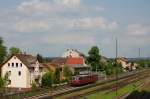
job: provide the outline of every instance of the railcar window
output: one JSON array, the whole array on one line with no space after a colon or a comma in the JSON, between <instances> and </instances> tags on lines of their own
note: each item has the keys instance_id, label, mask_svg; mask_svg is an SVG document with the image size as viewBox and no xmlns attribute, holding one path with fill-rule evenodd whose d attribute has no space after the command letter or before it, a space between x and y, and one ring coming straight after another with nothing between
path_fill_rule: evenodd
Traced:
<instances>
[{"instance_id":1,"label":"railcar window","mask_svg":"<svg viewBox=\"0 0 150 99\"><path fill-rule=\"evenodd\" d=\"M79 80L83 80L82 76L81 78L80 76Z\"/></svg>"}]
</instances>

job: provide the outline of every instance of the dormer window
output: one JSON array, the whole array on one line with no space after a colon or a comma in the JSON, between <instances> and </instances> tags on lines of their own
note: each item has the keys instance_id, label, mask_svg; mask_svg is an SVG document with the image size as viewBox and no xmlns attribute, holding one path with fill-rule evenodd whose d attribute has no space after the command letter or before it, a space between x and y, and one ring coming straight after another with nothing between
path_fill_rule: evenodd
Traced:
<instances>
[{"instance_id":1,"label":"dormer window","mask_svg":"<svg viewBox=\"0 0 150 99\"><path fill-rule=\"evenodd\" d=\"M8 67L10 67L10 63L8 63Z\"/></svg>"},{"instance_id":2,"label":"dormer window","mask_svg":"<svg viewBox=\"0 0 150 99\"><path fill-rule=\"evenodd\" d=\"M20 67L22 67L22 63L20 63Z\"/></svg>"},{"instance_id":3,"label":"dormer window","mask_svg":"<svg viewBox=\"0 0 150 99\"><path fill-rule=\"evenodd\" d=\"M18 67L18 63L16 63L16 67Z\"/></svg>"},{"instance_id":4,"label":"dormer window","mask_svg":"<svg viewBox=\"0 0 150 99\"><path fill-rule=\"evenodd\" d=\"M14 63L12 63L12 67L14 67Z\"/></svg>"}]
</instances>

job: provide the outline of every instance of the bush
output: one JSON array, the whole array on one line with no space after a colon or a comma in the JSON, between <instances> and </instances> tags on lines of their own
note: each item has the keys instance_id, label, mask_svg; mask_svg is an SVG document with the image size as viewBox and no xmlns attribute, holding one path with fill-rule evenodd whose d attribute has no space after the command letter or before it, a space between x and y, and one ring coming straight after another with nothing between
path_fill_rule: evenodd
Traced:
<instances>
[{"instance_id":1,"label":"bush","mask_svg":"<svg viewBox=\"0 0 150 99\"><path fill-rule=\"evenodd\" d=\"M0 88L4 87L5 83L4 85L4 80L1 76L0 79Z\"/></svg>"},{"instance_id":2,"label":"bush","mask_svg":"<svg viewBox=\"0 0 150 99\"><path fill-rule=\"evenodd\" d=\"M52 85L52 74L49 72L48 72L44 74L42 78L42 86L45 87L51 87Z\"/></svg>"},{"instance_id":3,"label":"bush","mask_svg":"<svg viewBox=\"0 0 150 99\"><path fill-rule=\"evenodd\" d=\"M63 74L67 82L68 80L68 83L71 78L73 74L71 70L70 70L68 66L65 66L64 69L64 73Z\"/></svg>"},{"instance_id":4,"label":"bush","mask_svg":"<svg viewBox=\"0 0 150 99\"><path fill-rule=\"evenodd\" d=\"M54 84L59 84L60 82L60 71L57 67L53 75L53 79L54 83L53 81Z\"/></svg>"},{"instance_id":5,"label":"bush","mask_svg":"<svg viewBox=\"0 0 150 99\"><path fill-rule=\"evenodd\" d=\"M32 84L32 89L33 91L37 90L37 86L35 81L33 81Z\"/></svg>"}]
</instances>

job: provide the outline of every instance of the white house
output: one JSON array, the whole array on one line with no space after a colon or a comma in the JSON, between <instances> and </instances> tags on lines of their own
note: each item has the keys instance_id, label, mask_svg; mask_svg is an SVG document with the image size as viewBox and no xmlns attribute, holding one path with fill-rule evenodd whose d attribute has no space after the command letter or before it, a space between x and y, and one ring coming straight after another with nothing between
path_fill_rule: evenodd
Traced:
<instances>
[{"instance_id":1,"label":"white house","mask_svg":"<svg viewBox=\"0 0 150 99\"><path fill-rule=\"evenodd\" d=\"M31 55L21 54L15 54L17 55L12 55L11 57L6 60L2 66L1 70L2 72L1 71L3 78L7 72L8 74L9 72L9 78L8 76L9 81L8 81L9 83L7 87L16 88L31 88L32 83L35 82L37 83L35 84L40 84L41 82L42 72L42 68L37 59L37 58Z\"/></svg>"}]
</instances>

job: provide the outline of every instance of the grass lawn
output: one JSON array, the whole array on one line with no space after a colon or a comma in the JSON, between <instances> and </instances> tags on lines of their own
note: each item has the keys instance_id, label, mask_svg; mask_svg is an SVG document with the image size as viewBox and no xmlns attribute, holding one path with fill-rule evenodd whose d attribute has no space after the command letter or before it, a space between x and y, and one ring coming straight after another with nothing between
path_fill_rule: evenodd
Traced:
<instances>
[{"instance_id":1,"label":"grass lawn","mask_svg":"<svg viewBox=\"0 0 150 99\"><path fill-rule=\"evenodd\" d=\"M108 93L105 91L101 92L98 92L94 94L88 95L90 96L86 96L87 99L115 99L116 97L116 92L115 91ZM133 83L126 86L118 90L118 96L121 96L125 94L130 93L135 90L138 90L137 86L142 82L137 81L139 82L137 82ZM83 99L82 97L81 99Z\"/></svg>"}]
</instances>

